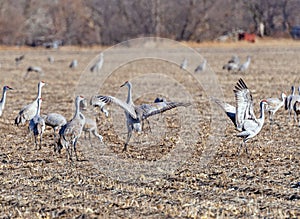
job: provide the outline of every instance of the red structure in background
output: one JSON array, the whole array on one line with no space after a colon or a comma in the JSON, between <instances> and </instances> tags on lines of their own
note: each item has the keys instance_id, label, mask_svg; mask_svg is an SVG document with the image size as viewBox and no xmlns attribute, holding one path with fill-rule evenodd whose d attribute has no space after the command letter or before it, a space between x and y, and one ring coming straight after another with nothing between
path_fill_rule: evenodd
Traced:
<instances>
[{"instance_id":1,"label":"red structure in background","mask_svg":"<svg viewBox=\"0 0 300 219\"><path fill-rule=\"evenodd\" d=\"M240 40L245 40L250 42L255 43L256 37L256 35L254 34L252 34L244 32L245 33L239 33L238 38Z\"/></svg>"}]
</instances>

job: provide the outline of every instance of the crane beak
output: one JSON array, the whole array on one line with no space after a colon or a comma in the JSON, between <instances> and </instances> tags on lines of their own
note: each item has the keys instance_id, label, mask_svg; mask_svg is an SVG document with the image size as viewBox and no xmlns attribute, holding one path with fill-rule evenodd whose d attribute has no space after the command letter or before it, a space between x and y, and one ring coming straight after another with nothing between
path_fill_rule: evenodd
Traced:
<instances>
[{"instance_id":1,"label":"crane beak","mask_svg":"<svg viewBox=\"0 0 300 219\"><path fill-rule=\"evenodd\" d=\"M128 82L127 80L125 83L120 86L121 87L125 86Z\"/></svg>"}]
</instances>

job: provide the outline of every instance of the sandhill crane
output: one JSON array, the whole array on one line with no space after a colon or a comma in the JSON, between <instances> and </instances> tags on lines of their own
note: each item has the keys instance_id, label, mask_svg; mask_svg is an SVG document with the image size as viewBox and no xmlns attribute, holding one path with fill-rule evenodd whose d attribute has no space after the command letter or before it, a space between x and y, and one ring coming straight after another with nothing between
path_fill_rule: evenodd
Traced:
<instances>
[{"instance_id":1,"label":"sandhill crane","mask_svg":"<svg viewBox=\"0 0 300 219\"><path fill-rule=\"evenodd\" d=\"M187 58L184 58L183 62L181 63L180 68L186 70L187 68L188 62Z\"/></svg>"},{"instance_id":2,"label":"sandhill crane","mask_svg":"<svg viewBox=\"0 0 300 219\"><path fill-rule=\"evenodd\" d=\"M127 101L125 102L115 97L111 96L101 96L103 95L98 96L99 100L100 100L106 103L113 103L117 105L123 109L125 113L128 133L127 134L127 139L124 145L123 151L127 151L127 146L130 139L133 131L140 132L142 131L142 125L144 120L153 115L159 114L176 107L182 106L186 107L192 104L191 103L173 102L158 102L150 104L134 105L132 98L132 87L131 82L127 81L120 87L127 86L128 88L128 92Z\"/></svg>"},{"instance_id":3,"label":"sandhill crane","mask_svg":"<svg viewBox=\"0 0 300 219\"><path fill-rule=\"evenodd\" d=\"M202 63L199 65L197 67L194 71L195 73L205 71L207 62L208 61L204 59Z\"/></svg>"},{"instance_id":4,"label":"sandhill crane","mask_svg":"<svg viewBox=\"0 0 300 219\"><path fill-rule=\"evenodd\" d=\"M54 58L53 56L48 56L48 62L51 64L53 64L55 59Z\"/></svg>"},{"instance_id":5,"label":"sandhill crane","mask_svg":"<svg viewBox=\"0 0 300 219\"><path fill-rule=\"evenodd\" d=\"M276 112L284 105L286 97L286 95L287 94L283 93L281 95L281 100L278 98L267 98L266 100L268 104L267 103L266 110L269 114L269 119L272 124L273 120L273 117Z\"/></svg>"},{"instance_id":6,"label":"sandhill crane","mask_svg":"<svg viewBox=\"0 0 300 219\"><path fill-rule=\"evenodd\" d=\"M98 133L98 129L97 124L95 118L90 118L85 116L85 123L83 129L83 130L85 134L85 138L88 131L89 135L89 140L91 145L92 145L91 140L91 133L93 133L95 137L99 138L99 139L102 143L103 137L99 134ZM86 110L87 110L87 103L86 99L85 99L80 102L80 111L81 113Z\"/></svg>"},{"instance_id":7,"label":"sandhill crane","mask_svg":"<svg viewBox=\"0 0 300 219\"><path fill-rule=\"evenodd\" d=\"M0 117L2 116L5 105L6 99L6 93L8 90L12 90L14 89L8 86L4 86L3 89L2 97L0 101Z\"/></svg>"},{"instance_id":8,"label":"sandhill crane","mask_svg":"<svg viewBox=\"0 0 300 219\"><path fill-rule=\"evenodd\" d=\"M89 133L89 140L92 145L91 140L91 133L98 138L101 142L103 141L103 137L99 134L97 130L98 128L97 129L97 124L95 119L87 118L86 117L85 123L83 129L83 130L85 133L86 136L86 133Z\"/></svg>"},{"instance_id":9,"label":"sandhill crane","mask_svg":"<svg viewBox=\"0 0 300 219\"><path fill-rule=\"evenodd\" d=\"M44 119L40 116L40 111L42 100L41 98L38 98L37 103L37 107L35 116L30 120L29 125L29 131L31 134L32 132L34 136L35 146L36 150L37 148L37 138L39 135L40 139L39 149L41 149L42 141L42 136L44 132L45 128L45 123Z\"/></svg>"},{"instance_id":10,"label":"sandhill crane","mask_svg":"<svg viewBox=\"0 0 300 219\"><path fill-rule=\"evenodd\" d=\"M300 95L295 95L291 98L290 102L290 106L288 107L292 108L290 109L294 111L294 121L298 122L297 121L297 118L298 116L295 110L295 106L294 108L295 103L300 101Z\"/></svg>"},{"instance_id":11,"label":"sandhill crane","mask_svg":"<svg viewBox=\"0 0 300 219\"><path fill-rule=\"evenodd\" d=\"M249 56L247 56L247 61L240 65L238 71L243 72L244 72L248 69L251 62L251 57Z\"/></svg>"},{"instance_id":12,"label":"sandhill crane","mask_svg":"<svg viewBox=\"0 0 300 219\"><path fill-rule=\"evenodd\" d=\"M235 71L233 72L237 71L239 67L240 61L237 55L233 55L231 59L226 63L228 64L223 65L223 69L226 69L228 72Z\"/></svg>"},{"instance_id":13,"label":"sandhill crane","mask_svg":"<svg viewBox=\"0 0 300 219\"><path fill-rule=\"evenodd\" d=\"M18 66L25 57L25 55L21 55L21 56L15 58L16 66Z\"/></svg>"},{"instance_id":14,"label":"sandhill crane","mask_svg":"<svg viewBox=\"0 0 300 219\"><path fill-rule=\"evenodd\" d=\"M90 100L90 105L94 107L99 107L101 111L102 112L104 113L107 118L109 115L109 113L105 107L103 107L107 104L103 102L98 99L97 96L93 96Z\"/></svg>"},{"instance_id":15,"label":"sandhill crane","mask_svg":"<svg viewBox=\"0 0 300 219\"><path fill-rule=\"evenodd\" d=\"M71 64L70 62L69 68L74 69L78 66L78 62L75 58L74 60L72 60Z\"/></svg>"},{"instance_id":16,"label":"sandhill crane","mask_svg":"<svg viewBox=\"0 0 300 219\"><path fill-rule=\"evenodd\" d=\"M291 86L291 94L287 96L285 103L285 110L288 110L288 121L290 121L290 119L292 108L291 101L293 97L295 94L295 87L293 86Z\"/></svg>"},{"instance_id":17,"label":"sandhill crane","mask_svg":"<svg viewBox=\"0 0 300 219\"><path fill-rule=\"evenodd\" d=\"M43 76L44 74L44 73L41 67L37 66L29 66L27 69L27 71L24 77L25 80L27 78L29 73L32 72L40 73L39 74L39 76Z\"/></svg>"},{"instance_id":18,"label":"sandhill crane","mask_svg":"<svg viewBox=\"0 0 300 219\"><path fill-rule=\"evenodd\" d=\"M300 113L300 98L296 100L293 106L293 109L296 116L296 120L298 120L298 125L300 128L300 121L299 117Z\"/></svg>"},{"instance_id":19,"label":"sandhill crane","mask_svg":"<svg viewBox=\"0 0 300 219\"><path fill-rule=\"evenodd\" d=\"M56 113L47 113L49 114L45 115L42 116L45 121L45 125L48 126L52 127L54 134L54 138L56 138L56 134L57 130L58 130L67 123L66 118L60 114Z\"/></svg>"},{"instance_id":20,"label":"sandhill crane","mask_svg":"<svg viewBox=\"0 0 300 219\"><path fill-rule=\"evenodd\" d=\"M240 78L236 85L234 90L236 102L236 107L215 98L212 99L226 112L227 116L231 119L234 124L236 128L240 133L236 135L243 138L242 144L239 148L238 153L239 153L241 147L245 146L246 153L248 153L246 143L249 139L257 135L261 130L263 126L264 122L264 107L267 103L266 99L260 102L260 117L257 119L253 111L253 101L251 92L248 88L243 80Z\"/></svg>"},{"instance_id":21,"label":"sandhill crane","mask_svg":"<svg viewBox=\"0 0 300 219\"><path fill-rule=\"evenodd\" d=\"M30 104L29 104L22 108L18 114L18 115L15 119L15 124L18 125L21 123L22 124L26 123L25 122L30 120L35 116L38 105L38 99L42 98L41 97L41 94L42 88L45 84L45 82L44 81L40 81L38 84L38 91L37 98Z\"/></svg>"},{"instance_id":22,"label":"sandhill crane","mask_svg":"<svg viewBox=\"0 0 300 219\"><path fill-rule=\"evenodd\" d=\"M84 115L80 112L80 103L84 98L81 96L77 96L75 100L75 112L73 118L63 126L62 127L59 132L60 137L59 138L57 144L57 149L60 154L62 147L66 148L67 154L67 159L72 160L72 150L74 150L76 160L78 160L76 149L76 147L77 141L80 136L82 132L83 127L85 123L85 119Z\"/></svg>"},{"instance_id":23,"label":"sandhill crane","mask_svg":"<svg viewBox=\"0 0 300 219\"><path fill-rule=\"evenodd\" d=\"M99 72L103 65L104 59L104 54L102 53L100 53L100 57L99 59L90 69L91 72Z\"/></svg>"}]
</instances>

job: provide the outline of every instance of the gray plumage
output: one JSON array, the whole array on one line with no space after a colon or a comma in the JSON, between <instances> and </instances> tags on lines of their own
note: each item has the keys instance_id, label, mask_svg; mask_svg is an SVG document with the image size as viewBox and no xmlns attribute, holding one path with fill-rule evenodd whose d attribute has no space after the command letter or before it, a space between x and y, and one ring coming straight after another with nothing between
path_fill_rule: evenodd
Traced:
<instances>
[{"instance_id":1,"label":"gray plumage","mask_svg":"<svg viewBox=\"0 0 300 219\"><path fill-rule=\"evenodd\" d=\"M91 134L92 134L96 137L102 142L103 138L100 134L99 135L97 129L98 131L97 124L95 118L89 118L85 116L85 123L83 129L86 138L86 133L89 133L89 140L91 145L92 145L91 140ZM88 105L86 99L85 99L80 102L80 112L86 111L88 109Z\"/></svg>"},{"instance_id":2,"label":"gray plumage","mask_svg":"<svg viewBox=\"0 0 300 219\"><path fill-rule=\"evenodd\" d=\"M109 116L109 112L108 111L105 107L106 103L103 102L98 99L97 96L93 96L90 100L90 105L94 107L99 107L101 111L102 112L104 113L107 118Z\"/></svg>"},{"instance_id":3,"label":"gray plumage","mask_svg":"<svg viewBox=\"0 0 300 219\"><path fill-rule=\"evenodd\" d=\"M56 136L56 132L63 126L67 123L67 121L65 117L60 114L56 113L49 113L46 115L41 116L44 118L46 126L51 126L54 132L55 137Z\"/></svg>"},{"instance_id":4,"label":"gray plumage","mask_svg":"<svg viewBox=\"0 0 300 219\"><path fill-rule=\"evenodd\" d=\"M21 55L21 56L15 58L15 61L17 67L25 57L25 55Z\"/></svg>"},{"instance_id":5,"label":"gray plumage","mask_svg":"<svg viewBox=\"0 0 300 219\"><path fill-rule=\"evenodd\" d=\"M188 62L187 58L184 58L183 62L181 63L180 68L186 70L187 68Z\"/></svg>"},{"instance_id":6,"label":"gray plumage","mask_svg":"<svg viewBox=\"0 0 300 219\"><path fill-rule=\"evenodd\" d=\"M238 71L243 72L244 72L249 68L251 61L251 57L249 56L247 56L247 61L240 65Z\"/></svg>"},{"instance_id":7,"label":"gray plumage","mask_svg":"<svg viewBox=\"0 0 300 219\"><path fill-rule=\"evenodd\" d=\"M29 125L29 132L32 133L33 133L34 137L35 145L36 149L38 144L37 142L37 138L39 135L40 139L39 149L41 149L42 141L42 136L44 132L45 128L45 123L44 119L40 116L40 111L42 99L40 97L37 102L37 107L35 116L30 120Z\"/></svg>"},{"instance_id":8,"label":"gray plumage","mask_svg":"<svg viewBox=\"0 0 300 219\"><path fill-rule=\"evenodd\" d=\"M233 71L234 72L238 70L239 69L240 61L237 55L233 55L231 59L226 63L228 64L223 65L223 69L227 70L229 72Z\"/></svg>"},{"instance_id":9,"label":"gray plumage","mask_svg":"<svg viewBox=\"0 0 300 219\"><path fill-rule=\"evenodd\" d=\"M55 60L53 56L48 56L48 62L51 64L53 64Z\"/></svg>"},{"instance_id":10,"label":"gray plumage","mask_svg":"<svg viewBox=\"0 0 300 219\"><path fill-rule=\"evenodd\" d=\"M291 94L287 96L287 97L285 101L285 110L288 110L288 121L290 121L290 119L292 108L291 101L293 97L295 94L295 87L293 86L291 86Z\"/></svg>"},{"instance_id":11,"label":"gray plumage","mask_svg":"<svg viewBox=\"0 0 300 219\"><path fill-rule=\"evenodd\" d=\"M286 94L284 93L281 94L281 99L277 98L267 98L266 100L268 104L266 107L266 110L269 114L269 118L270 122L273 122L273 117L278 110L283 106L284 106L284 105L286 98Z\"/></svg>"},{"instance_id":12,"label":"gray plumage","mask_svg":"<svg viewBox=\"0 0 300 219\"><path fill-rule=\"evenodd\" d=\"M293 108L296 118L297 121L298 119L298 125L300 128L300 121L299 117L300 113L300 98L296 100L293 106Z\"/></svg>"},{"instance_id":13,"label":"gray plumage","mask_svg":"<svg viewBox=\"0 0 300 219\"><path fill-rule=\"evenodd\" d=\"M41 67L37 66L29 66L27 69L27 71L24 77L25 78L27 78L30 72L35 72L39 74L39 76L43 76L44 74L44 73Z\"/></svg>"},{"instance_id":14,"label":"gray plumage","mask_svg":"<svg viewBox=\"0 0 300 219\"><path fill-rule=\"evenodd\" d=\"M128 87L128 94L127 101L125 102L115 97L109 96L98 96L99 100L100 100L106 103L113 103L117 105L123 109L125 113L128 133L127 134L127 139L124 145L123 151L127 151L127 146L130 139L133 131L140 132L142 131L142 124L144 120L153 115L159 114L176 107L183 106L187 106L191 105L190 103L172 102L158 102L149 104L135 105L132 100L132 86L130 82L126 81L121 87L126 86Z\"/></svg>"},{"instance_id":15,"label":"gray plumage","mask_svg":"<svg viewBox=\"0 0 300 219\"><path fill-rule=\"evenodd\" d=\"M75 112L73 118L63 126L62 127L59 132L59 137L56 150L60 153L60 152L63 147L66 149L67 153L67 159L72 160L72 152L73 150L77 161L79 159L78 158L76 150L76 146L78 139L80 136L82 132L83 127L85 123L85 119L84 115L80 112L80 103L84 98L81 96L77 96L75 100Z\"/></svg>"},{"instance_id":16,"label":"gray plumage","mask_svg":"<svg viewBox=\"0 0 300 219\"><path fill-rule=\"evenodd\" d=\"M42 88L45 84L45 82L41 81L38 84L38 91L37 98L31 103L22 108L19 112L17 117L15 119L15 123L16 125L23 124L27 121L31 120L34 116L35 116L38 105L38 99L41 98L41 94Z\"/></svg>"},{"instance_id":17,"label":"gray plumage","mask_svg":"<svg viewBox=\"0 0 300 219\"><path fill-rule=\"evenodd\" d=\"M97 124L95 119L87 118L86 117L85 123L83 129L84 133L85 131L85 137L87 132L89 135L89 140L92 145L91 140L91 134L92 134L96 137L102 142L103 140L103 138L98 132Z\"/></svg>"},{"instance_id":18,"label":"gray plumage","mask_svg":"<svg viewBox=\"0 0 300 219\"><path fill-rule=\"evenodd\" d=\"M207 62L208 61L204 59L202 63L199 65L197 67L194 71L196 73L200 72L205 71Z\"/></svg>"},{"instance_id":19,"label":"gray plumage","mask_svg":"<svg viewBox=\"0 0 300 219\"><path fill-rule=\"evenodd\" d=\"M71 64L70 62L69 68L74 69L78 66L78 62L75 58L74 60L72 60Z\"/></svg>"},{"instance_id":20,"label":"gray plumage","mask_svg":"<svg viewBox=\"0 0 300 219\"><path fill-rule=\"evenodd\" d=\"M6 99L6 93L8 90L12 90L14 89L8 86L4 86L3 89L2 97L0 101L0 118L2 115L5 107Z\"/></svg>"},{"instance_id":21,"label":"gray plumage","mask_svg":"<svg viewBox=\"0 0 300 219\"><path fill-rule=\"evenodd\" d=\"M260 117L257 119L253 111L253 101L251 92L248 88L243 80L240 78L234 90L236 102L236 107L215 98L213 99L225 112L234 124L236 128L240 133L236 135L243 138L243 141L239 149L244 145L247 153L246 142L250 139L257 135L261 130L263 126L264 122L264 107L267 103L266 99L260 102Z\"/></svg>"},{"instance_id":22,"label":"gray plumage","mask_svg":"<svg viewBox=\"0 0 300 219\"><path fill-rule=\"evenodd\" d=\"M104 61L104 54L102 53L100 53L100 56L96 63L90 68L90 71L93 72L99 72L103 65Z\"/></svg>"}]
</instances>

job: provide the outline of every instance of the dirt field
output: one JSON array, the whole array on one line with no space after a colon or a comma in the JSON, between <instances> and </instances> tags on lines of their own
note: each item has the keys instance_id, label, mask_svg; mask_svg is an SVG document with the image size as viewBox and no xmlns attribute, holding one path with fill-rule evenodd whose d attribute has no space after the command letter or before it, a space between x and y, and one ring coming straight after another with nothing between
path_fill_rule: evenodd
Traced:
<instances>
[{"instance_id":1,"label":"dirt field","mask_svg":"<svg viewBox=\"0 0 300 219\"><path fill-rule=\"evenodd\" d=\"M9 85L15 89L7 93L7 100L4 113L0 119L0 214L1 218L84 218L107 217L140 218L190 217L194 218L237 217L300 218L300 161L299 128L293 121L287 122L287 111L280 109L275 116L276 123L271 130L268 118L260 134L248 142L249 154L243 152L238 157L237 150L242 140L236 137L237 132L232 124L221 111L219 117L227 120L218 127L221 133L214 133L212 114L213 105L209 101L210 94L205 87L212 88L210 77L216 74L217 84L222 90L224 99L230 103L234 104L233 88L241 76L252 92L257 116L259 100L270 97L280 97L281 91L290 94L291 85L300 86L300 42L287 41L273 42L214 44L192 44L193 48L207 60L210 70L205 76L201 87L194 76L168 60L142 59L116 65L125 57L131 57L136 50L114 50L105 56L105 65L118 66L104 79L94 79L88 70L89 64L101 50L100 48L85 48L67 47L55 50L20 48L1 48L0 53L0 86ZM42 150L35 150L33 140L27 134L27 125L19 127L14 125L14 120L21 108L35 99L38 80L43 80L47 83L42 92L43 100L41 114L52 112L62 113L69 121L73 115L75 94L81 94L80 86L83 86L96 94L114 95L121 99L126 99L127 89L119 86L129 79L133 85L133 99L138 103L153 101L157 95L163 96L172 101L192 101L192 106L185 108L178 108L149 118L141 135L134 134L130 142L128 152L123 153L122 149L126 134L124 113L114 105L107 106L111 116L107 118L96 109L97 114L98 132L104 136L104 145L93 138L92 145L81 136L77 146L80 161L68 162L64 149L60 155L53 152L53 134L51 128L46 128ZM248 54L253 58L250 67L246 73L229 73L221 68L233 54L237 54L244 62ZM212 137L215 141L211 160L207 163L203 163L204 151L208 150L207 144ZM31 65L41 66L45 74L39 78L38 74L33 72L24 80L26 69ZM181 49L173 48L164 53L181 61L185 57ZM25 58L17 67L13 59L25 53ZM72 70L68 66L73 59L78 59L78 67ZM53 56L56 60L51 65L47 60L47 56ZM144 164L150 166L150 170L143 170ZM89 99L88 92L82 91L83 95ZM175 171L166 172L171 162L170 169Z\"/></svg>"}]
</instances>

